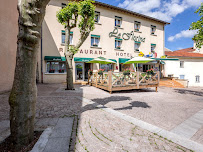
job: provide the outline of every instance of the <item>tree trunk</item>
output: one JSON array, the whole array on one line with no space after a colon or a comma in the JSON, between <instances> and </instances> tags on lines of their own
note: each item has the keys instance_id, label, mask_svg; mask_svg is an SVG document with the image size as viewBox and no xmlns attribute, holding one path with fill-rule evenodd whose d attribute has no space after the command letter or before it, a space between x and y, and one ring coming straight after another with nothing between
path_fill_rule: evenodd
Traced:
<instances>
[{"instance_id":1,"label":"tree trunk","mask_svg":"<svg viewBox=\"0 0 203 152\"><path fill-rule=\"evenodd\" d=\"M44 18L46 6L50 0L18 0L18 6L19 18L18 22L19 30L17 46L16 64L14 80L13 85L9 99L10 109L10 125L11 137L15 147L15 150L18 150L22 146L28 144L33 138L34 130L35 108L36 101L37 97L36 76L37 57L40 38L42 22Z\"/></svg>"},{"instance_id":2,"label":"tree trunk","mask_svg":"<svg viewBox=\"0 0 203 152\"><path fill-rule=\"evenodd\" d=\"M73 55L69 55L71 56L66 56L66 63L67 77L66 82L67 80L67 86L66 90L74 90L73 79L73 67L72 63Z\"/></svg>"},{"instance_id":3,"label":"tree trunk","mask_svg":"<svg viewBox=\"0 0 203 152\"><path fill-rule=\"evenodd\" d=\"M72 64L73 54L70 50L70 30L71 28L69 26L69 21L66 22L68 22L68 26L65 30L66 32L65 45L65 49L66 65L66 69L67 73L66 78L66 90L74 90L73 79L73 68Z\"/></svg>"}]
</instances>

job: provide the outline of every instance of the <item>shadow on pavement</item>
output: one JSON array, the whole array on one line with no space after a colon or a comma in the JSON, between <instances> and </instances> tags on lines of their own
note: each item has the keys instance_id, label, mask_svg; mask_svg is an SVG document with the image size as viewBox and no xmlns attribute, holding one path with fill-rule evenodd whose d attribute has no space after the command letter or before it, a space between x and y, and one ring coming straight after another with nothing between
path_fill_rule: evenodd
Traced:
<instances>
[{"instance_id":1,"label":"shadow on pavement","mask_svg":"<svg viewBox=\"0 0 203 152\"><path fill-rule=\"evenodd\" d=\"M175 89L174 88L175 92L182 94L189 94L199 96L203 97L201 96L203 96L203 92L197 91L188 90L184 89Z\"/></svg>"},{"instance_id":2,"label":"shadow on pavement","mask_svg":"<svg viewBox=\"0 0 203 152\"><path fill-rule=\"evenodd\" d=\"M147 104L148 103L137 101L132 102L130 104L131 106L121 108L113 109L116 110L125 110L132 109L134 107L146 108L150 108L152 107Z\"/></svg>"}]
</instances>

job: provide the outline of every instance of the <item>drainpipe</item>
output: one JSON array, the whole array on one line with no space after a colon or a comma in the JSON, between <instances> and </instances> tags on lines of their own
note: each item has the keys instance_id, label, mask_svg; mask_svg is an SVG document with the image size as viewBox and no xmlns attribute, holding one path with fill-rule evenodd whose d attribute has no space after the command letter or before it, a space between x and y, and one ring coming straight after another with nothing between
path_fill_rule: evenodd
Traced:
<instances>
[{"instance_id":1,"label":"drainpipe","mask_svg":"<svg viewBox=\"0 0 203 152\"><path fill-rule=\"evenodd\" d=\"M41 54L41 83L43 83L43 63L42 50L42 41L43 43L42 38L42 26L41 28L41 50L40 48Z\"/></svg>"}]
</instances>

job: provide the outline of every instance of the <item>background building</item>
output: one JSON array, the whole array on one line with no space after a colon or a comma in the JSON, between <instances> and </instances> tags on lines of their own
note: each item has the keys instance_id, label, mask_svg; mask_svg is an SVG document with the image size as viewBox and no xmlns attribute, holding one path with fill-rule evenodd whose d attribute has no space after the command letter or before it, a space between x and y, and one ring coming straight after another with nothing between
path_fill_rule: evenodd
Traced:
<instances>
[{"instance_id":1,"label":"background building","mask_svg":"<svg viewBox=\"0 0 203 152\"><path fill-rule=\"evenodd\" d=\"M17 43L18 23L17 1L18 0L1 0L0 3L0 92L9 90L11 89L14 77L14 72L16 60Z\"/></svg>"},{"instance_id":2,"label":"background building","mask_svg":"<svg viewBox=\"0 0 203 152\"><path fill-rule=\"evenodd\" d=\"M184 79L188 80L188 86L203 86L203 69L202 71L203 63L203 49L197 49L195 46L195 42L193 47L175 51L174 52L170 51L166 51L165 54L167 57L168 58L178 58L179 60L180 61L175 60L167 61L165 61L165 76L169 76L176 77L180 79Z\"/></svg>"},{"instance_id":3,"label":"background building","mask_svg":"<svg viewBox=\"0 0 203 152\"><path fill-rule=\"evenodd\" d=\"M111 69L117 72L131 66L132 65L123 65L123 63L142 52L146 55L149 54L154 57L160 57L164 55L164 26L169 23L163 21L140 14L99 2L96 2L95 28L81 47L78 52L74 57L73 63L74 69L74 81L78 81L87 79L87 70L92 69L95 71L101 68L108 70ZM65 36L64 27L57 21L56 12L65 6L66 1L51 0L46 10L45 21L43 22L42 33L42 42L41 49L39 52L40 57L38 62L43 66L38 68L40 80L46 83L57 83L66 81L64 50ZM87 62L100 56L114 60L117 64L110 65L88 64ZM76 28L71 31L71 45L75 45L79 38L80 33L78 28ZM158 70L159 66L154 63L151 65L141 65L138 67L142 70L146 70L152 66Z\"/></svg>"}]
</instances>

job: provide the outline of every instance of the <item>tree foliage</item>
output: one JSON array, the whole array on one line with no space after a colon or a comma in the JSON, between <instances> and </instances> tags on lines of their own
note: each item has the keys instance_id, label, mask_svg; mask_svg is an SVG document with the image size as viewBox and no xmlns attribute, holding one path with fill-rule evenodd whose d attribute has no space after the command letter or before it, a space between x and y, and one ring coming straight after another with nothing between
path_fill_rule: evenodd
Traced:
<instances>
[{"instance_id":1,"label":"tree foliage","mask_svg":"<svg viewBox=\"0 0 203 152\"><path fill-rule=\"evenodd\" d=\"M90 32L94 30L94 21L95 11L95 7L93 4L94 1L90 0L83 0L85 1L75 2L69 2L66 7L57 12L56 16L59 23L61 23L64 27L66 32L65 45L65 52L64 52L66 59L67 79L67 89L69 90L73 90L73 72L72 61L74 54L76 54L81 46L87 38L89 36ZM78 43L74 46L70 46L70 30L74 28L78 27L80 31L80 36L78 36Z\"/></svg>"},{"instance_id":2,"label":"tree foliage","mask_svg":"<svg viewBox=\"0 0 203 152\"><path fill-rule=\"evenodd\" d=\"M195 11L195 13L199 13L200 18L197 22L193 22L190 27L190 30L198 30L197 33L193 38L193 39L196 43L196 47L201 48L201 47L203 44L203 2L200 7Z\"/></svg>"}]
</instances>

